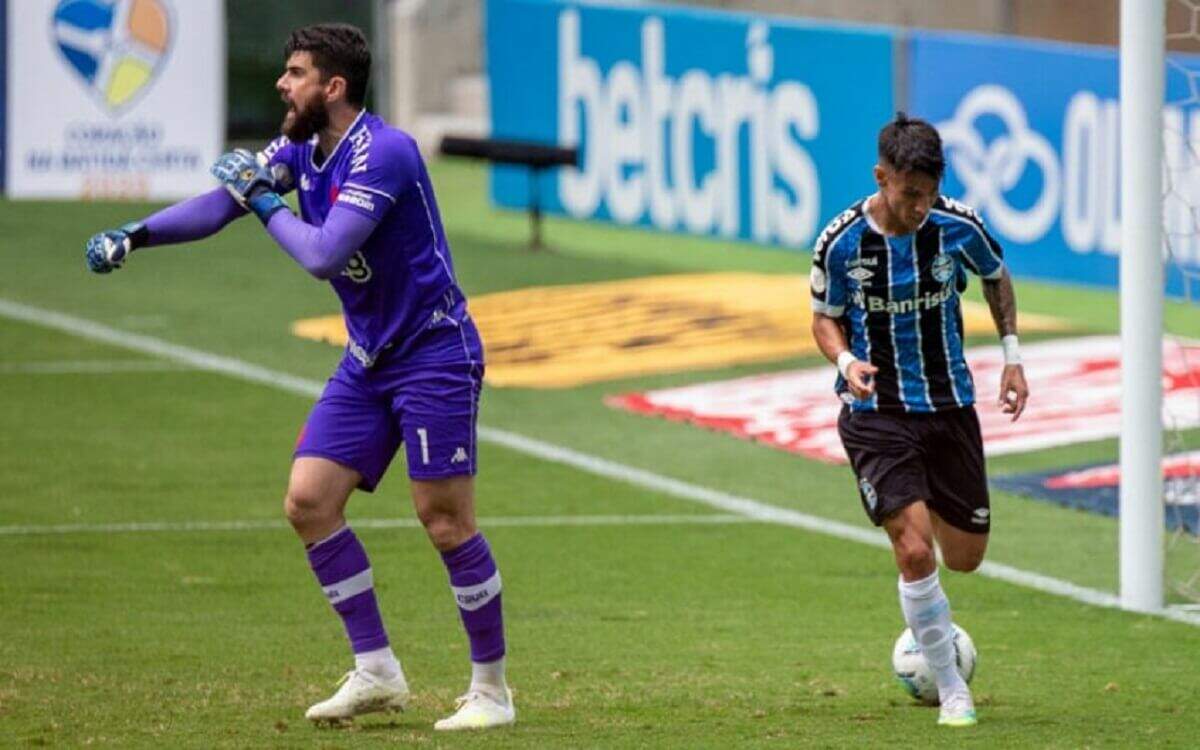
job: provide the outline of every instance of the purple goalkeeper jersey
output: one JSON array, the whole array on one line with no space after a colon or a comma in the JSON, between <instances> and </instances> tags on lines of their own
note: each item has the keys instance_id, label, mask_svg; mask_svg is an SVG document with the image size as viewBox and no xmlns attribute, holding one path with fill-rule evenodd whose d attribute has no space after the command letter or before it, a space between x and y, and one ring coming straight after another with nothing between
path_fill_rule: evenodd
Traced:
<instances>
[{"instance_id":1,"label":"purple goalkeeper jersey","mask_svg":"<svg viewBox=\"0 0 1200 750\"><path fill-rule=\"evenodd\" d=\"M349 209L377 222L377 226L332 284L342 303L349 338L348 351L363 368L371 368L382 354L416 357L423 361L483 360L477 336L441 337L430 340L444 342L417 352L413 350L422 333L437 328L470 328L465 298L458 285L430 178L415 141L409 134L387 125L381 118L363 110L325 160L316 164L317 138L296 144L281 136L263 150L272 165L286 165L291 179L281 181L280 192L297 189L302 220L314 226L322 226L334 204Z\"/></svg>"}]
</instances>

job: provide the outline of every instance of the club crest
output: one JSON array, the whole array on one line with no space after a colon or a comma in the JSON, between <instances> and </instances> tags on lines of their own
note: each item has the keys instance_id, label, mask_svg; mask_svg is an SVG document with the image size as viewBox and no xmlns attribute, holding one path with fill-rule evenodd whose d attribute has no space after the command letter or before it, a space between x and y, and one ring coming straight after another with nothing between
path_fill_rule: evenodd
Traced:
<instances>
[{"instance_id":1,"label":"club crest","mask_svg":"<svg viewBox=\"0 0 1200 750\"><path fill-rule=\"evenodd\" d=\"M866 503L871 511L874 511L878 500L876 492L872 484L865 478L859 480L859 488L863 499Z\"/></svg>"},{"instance_id":2,"label":"club crest","mask_svg":"<svg viewBox=\"0 0 1200 750\"><path fill-rule=\"evenodd\" d=\"M950 255L943 253L939 253L934 260L931 267L931 272L934 279L938 282L943 284L949 281L953 276L955 269L955 261Z\"/></svg>"},{"instance_id":3,"label":"club crest","mask_svg":"<svg viewBox=\"0 0 1200 750\"><path fill-rule=\"evenodd\" d=\"M120 113L147 92L160 72L170 50L173 39L172 18L165 0L119 0L112 2L97 0L60 0L53 13L51 31L61 56L97 101L113 115Z\"/></svg>"}]
</instances>

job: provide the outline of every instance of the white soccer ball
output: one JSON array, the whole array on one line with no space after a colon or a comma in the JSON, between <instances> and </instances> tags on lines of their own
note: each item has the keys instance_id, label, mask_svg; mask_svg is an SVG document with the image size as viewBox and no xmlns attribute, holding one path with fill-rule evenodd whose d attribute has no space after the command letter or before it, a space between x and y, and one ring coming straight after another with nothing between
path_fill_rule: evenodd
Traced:
<instances>
[{"instance_id":1,"label":"white soccer ball","mask_svg":"<svg viewBox=\"0 0 1200 750\"><path fill-rule=\"evenodd\" d=\"M905 691L913 698L928 705L939 705L938 691L933 674L928 665L911 630L906 628L897 639L893 648L892 663L895 676ZM977 657L977 652L972 639L964 629L954 624L955 636L954 641L957 671L968 684L974 676Z\"/></svg>"}]
</instances>

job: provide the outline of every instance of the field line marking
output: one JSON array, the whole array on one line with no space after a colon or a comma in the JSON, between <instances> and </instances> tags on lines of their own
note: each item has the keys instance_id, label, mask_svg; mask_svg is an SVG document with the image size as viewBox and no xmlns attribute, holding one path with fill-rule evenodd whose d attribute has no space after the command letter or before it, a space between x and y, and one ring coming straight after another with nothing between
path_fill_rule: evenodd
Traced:
<instances>
[{"instance_id":1,"label":"field line marking","mask_svg":"<svg viewBox=\"0 0 1200 750\"><path fill-rule=\"evenodd\" d=\"M251 531L285 529L290 525L282 519L203 521L162 521L80 524L16 525L0 526L0 537L104 533L231 531ZM717 525L755 523L754 519L734 514L616 514L612 515L479 517L479 526L520 528L541 527L636 526L679 525ZM422 528L419 520L412 518L357 518L350 522L355 529L411 529Z\"/></svg>"},{"instance_id":2,"label":"field line marking","mask_svg":"<svg viewBox=\"0 0 1200 750\"><path fill-rule=\"evenodd\" d=\"M52 361L33 361L10 363L0 363L0 374L38 374L42 375L63 374L107 374L149 372L184 371L194 368L186 368L177 363L160 359L146 360L74 360Z\"/></svg>"},{"instance_id":3,"label":"field line marking","mask_svg":"<svg viewBox=\"0 0 1200 750\"><path fill-rule=\"evenodd\" d=\"M480 425L478 432L480 439L544 460L569 466L596 475L699 503L724 512L737 514L758 521L792 527L884 549L891 548L882 532L777 506L686 482L507 431ZM323 383L272 370L237 359L209 353L144 335L129 333L77 317L0 298L0 314L13 319L156 356L297 394L316 398L323 387ZM984 576L1101 607L1120 608L1120 599L1114 594L999 563L985 561L976 572ZM1200 625L1200 614L1172 608L1144 613L1194 625Z\"/></svg>"}]
</instances>

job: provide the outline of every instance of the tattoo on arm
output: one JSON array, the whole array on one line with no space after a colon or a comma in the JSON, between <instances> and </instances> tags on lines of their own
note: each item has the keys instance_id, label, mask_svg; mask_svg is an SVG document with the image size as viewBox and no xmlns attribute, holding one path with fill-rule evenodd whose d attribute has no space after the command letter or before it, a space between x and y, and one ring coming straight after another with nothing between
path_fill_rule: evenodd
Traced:
<instances>
[{"instance_id":1,"label":"tattoo on arm","mask_svg":"<svg viewBox=\"0 0 1200 750\"><path fill-rule=\"evenodd\" d=\"M1017 317L1015 293L1009 272L1006 268L998 279L991 280L983 279L982 284L983 293L989 307L999 335L1003 336L1017 333Z\"/></svg>"}]
</instances>

